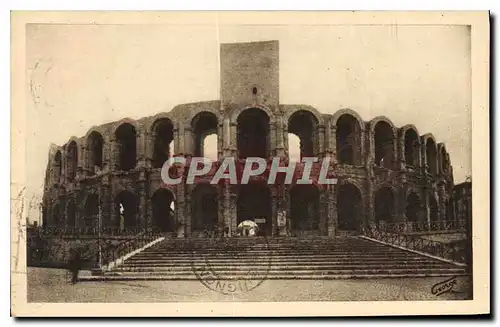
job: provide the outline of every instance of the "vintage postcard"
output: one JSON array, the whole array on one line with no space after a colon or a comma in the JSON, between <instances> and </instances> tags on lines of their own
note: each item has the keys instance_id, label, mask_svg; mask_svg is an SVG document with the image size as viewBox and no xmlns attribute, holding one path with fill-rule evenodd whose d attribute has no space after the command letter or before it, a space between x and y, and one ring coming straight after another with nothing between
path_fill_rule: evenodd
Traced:
<instances>
[{"instance_id":1,"label":"vintage postcard","mask_svg":"<svg viewBox=\"0 0 500 327\"><path fill-rule=\"evenodd\" d=\"M12 12L12 240L12 316L350 316L482 314L490 313L489 12L22 12Z\"/></svg>"}]
</instances>

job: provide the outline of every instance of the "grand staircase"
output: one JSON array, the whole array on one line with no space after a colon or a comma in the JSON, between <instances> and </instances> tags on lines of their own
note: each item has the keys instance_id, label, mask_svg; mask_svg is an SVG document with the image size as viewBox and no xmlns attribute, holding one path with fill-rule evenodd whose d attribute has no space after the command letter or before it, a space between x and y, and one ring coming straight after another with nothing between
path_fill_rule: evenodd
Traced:
<instances>
[{"instance_id":1,"label":"grand staircase","mask_svg":"<svg viewBox=\"0 0 500 327\"><path fill-rule=\"evenodd\" d=\"M196 280L209 271L211 276L218 279L333 279L358 278L431 277L440 276L456 276L465 274L465 267L357 237L319 238L310 239L296 238L278 238L266 239L259 237L249 237L247 238L231 238L222 240L208 239L185 240L181 239L166 239L132 256L116 267L108 271L83 278L87 280Z\"/></svg>"}]
</instances>

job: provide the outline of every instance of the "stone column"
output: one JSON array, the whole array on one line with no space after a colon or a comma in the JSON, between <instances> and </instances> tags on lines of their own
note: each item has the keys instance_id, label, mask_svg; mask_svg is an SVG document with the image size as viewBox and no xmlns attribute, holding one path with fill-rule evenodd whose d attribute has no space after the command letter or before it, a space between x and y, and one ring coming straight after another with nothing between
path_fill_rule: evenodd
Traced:
<instances>
[{"instance_id":1,"label":"stone column","mask_svg":"<svg viewBox=\"0 0 500 327\"><path fill-rule=\"evenodd\" d=\"M327 195L326 211L327 223L327 235L332 238L336 236L336 226L338 226L338 210L337 195L338 185L327 185L326 195Z\"/></svg>"},{"instance_id":2,"label":"stone column","mask_svg":"<svg viewBox=\"0 0 500 327\"><path fill-rule=\"evenodd\" d=\"M336 126L330 126L330 124L328 124L329 130L326 134L330 134L329 139L329 151L333 154L334 154L331 159L333 159L333 162L337 164L338 160L339 153L337 153L337 141L336 136L337 130Z\"/></svg>"},{"instance_id":3,"label":"stone column","mask_svg":"<svg viewBox=\"0 0 500 327\"><path fill-rule=\"evenodd\" d=\"M445 186L444 182L439 184L438 193L439 196L438 201L438 208L439 212L438 215L438 219L442 221L446 221L446 208L445 197L446 193Z\"/></svg>"},{"instance_id":4,"label":"stone column","mask_svg":"<svg viewBox=\"0 0 500 327\"><path fill-rule=\"evenodd\" d=\"M186 210L185 191L185 184L181 183L176 185L174 191L173 189L175 196L175 218L174 227L176 228L175 231L177 234L177 224L183 224L185 227L185 219L186 215L185 210ZM180 233L179 237L184 237L184 235ZM182 233L185 233L185 228L184 226L184 232Z\"/></svg>"},{"instance_id":5,"label":"stone column","mask_svg":"<svg viewBox=\"0 0 500 327\"><path fill-rule=\"evenodd\" d=\"M217 129L217 151L219 161L223 156L224 142L223 124L220 124L219 122Z\"/></svg>"},{"instance_id":6,"label":"stone column","mask_svg":"<svg viewBox=\"0 0 500 327\"><path fill-rule=\"evenodd\" d=\"M317 155L319 158L323 158L325 155L326 144L325 139L325 127L324 125L320 125L318 129L318 151Z\"/></svg>"},{"instance_id":7,"label":"stone column","mask_svg":"<svg viewBox=\"0 0 500 327\"><path fill-rule=\"evenodd\" d=\"M144 168L146 165L146 137L145 132L142 128L138 131L137 138L137 146L136 157L137 167L140 168Z\"/></svg>"},{"instance_id":8,"label":"stone column","mask_svg":"<svg viewBox=\"0 0 500 327\"><path fill-rule=\"evenodd\" d=\"M277 225L277 220L279 204L279 191L276 186L272 186L271 189L271 226L272 224L271 231L271 235L274 236L276 235Z\"/></svg>"},{"instance_id":9,"label":"stone column","mask_svg":"<svg viewBox=\"0 0 500 327\"><path fill-rule=\"evenodd\" d=\"M404 134L403 134L399 136L397 140L398 142L399 164L398 165L399 170L400 169L404 169L406 165L405 151Z\"/></svg>"},{"instance_id":10,"label":"stone column","mask_svg":"<svg viewBox=\"0 0 500 327\"><path fill-rule=\"evenodd\" d=\"M144 143L145 141L144 148L145 148L144 155L144 164L146 168L151 168L152 166L152 161L154 149L154 139L152 133L150 132L145 131L144 136Z\"/></svg>"},{"instance_id":11,"label":"stone column","mask_svg":"<svg viewBox=\"0 0 500 327\"><path fill-rule=\"evenodd\" d=\"M222 132L222 137L224 146L223 149L229 149L231 146L231 135L230 131L231 127L230 126L230 122L229 117L225 117L223 121Z\"/></svg>"},{"instance_id":12,"label":"stone column","mask_svg":"<svg viewBox=\"0 0 500 327\"><path fill-rule=\"evenodd\" d=\"M110 141L110 146L109 150L110 156L110 165L111 171L117 171L119 168L119 142L113 137Z\"/></svg>"},{"instance_id":13,"label":"stone column","mask_svg":"<svg viewBox=\"0 0 500 327\"><path fill-rule=\"evenodd\" d=\"M179 145L177 152L177 153L181 154L185 154L186 153L185 142L186 133L185 132L185 127L183 123L180 123L179 126L178 133Z\"/></svg>"},{"instance_id":14,"label":"stone column","mask_svg":"<svg viewBox=\"0 0 500 327\"><path fill-rule=\"evenodd\" d=\"M319 216L320 214L319 221L319 229L320 235L324 236L328 236L328 212L327 214L328 206L328 202L329 198L328 193L328 184L327 187L320 189L319 200Z\"/></svg>"},{"instance_id":15,"label":"stone column","mask_svg":"<svg viewBox=\"0 0 500 327\"><path fill-rule=\"evenodd\" d=\"M77 151L78 155L77 158L76 175L76 179L81 179L84 175L85 177L85 165L86 159L85 146L86 145L82 144L81 145L77 145ZM84 142L86 141L81 141Z\"/></svg>"},{"instance_id":16,"label":"stone column","mask_svg":"<svg viewBox=\"0 0 500 327\"><path fill-rule=\"evenodd\" d=\"M178 126L176 127L174 127L173 134L174 152L176 153L172 153L172 155L181 153L180 152L180 144L179 140L180 140L179 134L179 130Z\"/></svg>"},{"instance_id":17,"label":"stone column","mask_svg":"<svg viewBox=\"0 0 500 327\"><path fill-rule=\"evenodd\" d=\"M279 118L275 120L274 121L270 121L269 125L268 142L268 147L269 145L267 157L268 156L275 156L277 151L277 139L276 135L277 127L277 121L275 121L280 119Z\"/></svg>"},{"instance_id":18,"label":"stone column","mask_svg":"<svg viewBox=\"0 0 500 327\"><path fill-rule=\"evenodd\" d=\"M194 144L193 140L194 142L193 132L191 126L186 126L184 129L184 154L189 155L194 155L195 149Z\"/></svg>"},{"instance_id":19,"label":"stone column","mask_svg":"<svg viewBox=\"0 0 500 327\"><path fill-rule=\"evenodd\" d=\"M112 203L110 186L109 182L109 178L107 176L102 178L101 182L100 195L101 208L101 212L102 226L108 228L113 227L113 220L111 216L112 209L111 208L113 203Z\"/></svg>"},{"instance_id":20,"label":"stone column","mask_svg":"<svg viewBox=\"0 0 500 327\"><path fill-rule=\"evenodd\" d=\"M427 189L425 190L424 201L424 210L425 220L427 223L428 229L429 231L431 226L430 221L430 204L429 195L430 197L429 191L431 190Z\"/></svg>"},{"instance_id":21,"label":"stone column","mask_svg":"<svg viewBox=\"0 0 500 327\"><path fill-rule=\"evenodd\" d=\"M230 127L230 132L229 136L230 142L229 147L231 150L231 155L236 157L238 153L237 144L237 125L236 123L232 123Z\"/></svg>"},{"instance_id":22,"label":"stone column","mask_svg":"<svg viewBox=\"0 0 500 327\"><path fill-rule=\"evenodd\" d=\"M138 184L137 186L139 190L139 206L138 215L139 213L138 225L142 231L147 228L148 214L148 208L147 204L148 200L148 185L146 177L144 171L141 171L139 177Z\"/></svg>"},{"instance_id":23,"label":"stone column","mask_svg":"<svg viewBox=\"0 0 500 327\"><path fill-rule=\"evenodd\" d=\"M192 214L193 216L192 209L192 193L194 189L194 185L186 185L185 209L183 219L185 237L191 237L192 233L192 223L193 219Z\"/></svg>"},{"instance_id":24,"label":"stone column","mask_svg":"<svg viewBox=\"0 0 500 327\"><path fill-rule=\"evenodd\" d=\"M393 154L392 159L392 163L391 167L393 170L397 170L399 168L398 163L398 155L397 138L393 136L392 143ZM397 135L397 132L395 131L392 132L396 135Z\"/></svg>"},{"instance_id":25,"label":"stone column","mask_svg":"<svg viewBox=\"0 0 500 327\"><path fill-rule=\"evenodd\" d=\"M278 156L285 156L284 138L283 121L283 117L281 113L277 119L276 136L277 141L276 152L277 157Z\"/></svg>"}]
</instances>

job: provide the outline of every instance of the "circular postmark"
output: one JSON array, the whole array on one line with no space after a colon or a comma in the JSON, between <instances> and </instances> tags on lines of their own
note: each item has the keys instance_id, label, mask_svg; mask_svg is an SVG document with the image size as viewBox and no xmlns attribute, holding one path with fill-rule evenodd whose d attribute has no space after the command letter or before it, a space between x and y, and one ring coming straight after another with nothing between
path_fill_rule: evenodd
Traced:
<instances>
[{"instance_id":1,"label":"circular postmark","mask_svg":"<svg viewBox=\"0 0 500 327\"><path fill-rule=\"evenodd\" d=\"M191 252L192 258L191 262L192 270L194 274L200 283L209 289L227 295L231 295L250 292L262 284L268 278L271 267L270 247L267 238L263 236L259 237L225 237L210 239L211 241L191 242Z\"/></svg>"}]
</instances>

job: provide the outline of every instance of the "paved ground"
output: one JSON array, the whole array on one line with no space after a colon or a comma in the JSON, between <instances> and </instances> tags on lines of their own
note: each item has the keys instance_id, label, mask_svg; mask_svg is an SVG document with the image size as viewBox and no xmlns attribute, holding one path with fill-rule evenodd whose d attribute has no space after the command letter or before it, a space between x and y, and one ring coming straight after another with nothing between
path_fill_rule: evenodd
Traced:
<instances>
[{"instance_id":1,"label":"paved ground","mask_svg":"<svg viewBox=\"0 0 500 327\"><path fill-rule=\"evenodd\" d=\"M170 302L243 301L350 301L354 300L363 301L386 300L460 300L468 298L466 294L468 286L466 277L458 277L456 285L452 291L438 296L432 294L431 289L433 285L449 278L430 278L359 280L266 280L259 286L249 292L228 295L209 289L197 281L125 281L103 282L84 282L73 285L69 283L69 276L65 270L40 268L28 268L28 302Z\"/></svg>"}]
</instances>

